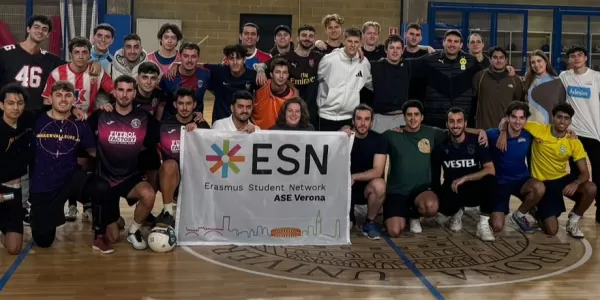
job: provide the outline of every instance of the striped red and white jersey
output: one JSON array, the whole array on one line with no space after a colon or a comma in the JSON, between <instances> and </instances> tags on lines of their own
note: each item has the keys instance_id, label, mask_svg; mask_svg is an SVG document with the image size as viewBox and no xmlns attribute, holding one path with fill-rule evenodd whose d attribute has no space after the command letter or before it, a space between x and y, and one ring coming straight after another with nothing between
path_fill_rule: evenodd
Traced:
<instances>
[{"instance_id":1,"label":"striped red and white jersey","mask_svg":"<svg viewBox=\"0 0 600 300\"><path fill-rule=\"evenodd\" d=\"M97 76L93 77L89 74L89 70L79 73L72 70L69 64L64 64L53 70L47 80L45 88L42 94L42 98L50 98L52 87L57 81L67 81L73 84L75 88L75 107L79 108L89 116L95 109L95 101L99 91L101 90L107 93L112 93L114 86L112 79L102 68Z\"/></svg>"}]
</instances>

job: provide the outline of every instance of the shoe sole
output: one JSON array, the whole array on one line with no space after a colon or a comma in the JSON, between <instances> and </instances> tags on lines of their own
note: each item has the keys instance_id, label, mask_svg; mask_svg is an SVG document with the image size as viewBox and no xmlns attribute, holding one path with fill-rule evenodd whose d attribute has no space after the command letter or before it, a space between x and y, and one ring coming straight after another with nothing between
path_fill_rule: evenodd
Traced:
<instances>
[{"instance_id":1,"label":"shoe sole","mask_svg":"<svg viewBox=\"0 0 600 300\"><path fill-rule=\"evenodd\" d=\"M530 231L524 231L518 223L511 217L510 219L514 225L515 225L520 229L518 230L522 233L531 234L535 233L536 230L532 228L532 230Z\"/></svg>"},{"instance_id":2,"label":"shoe sole","mask_svg":"<svg viewBox=\"0 0 600 300\"><path fill-rule=\"evenodd\" d=\"M127 238L127 242L130 243L135 250L141 250L139 251L145 250L149 247L146 245L145 247L141 248L136 247L134 243L129 240L131 239Z\"/></svg>"},{"instance_id":3,"label":"shoe sole","mask_svg":"<svg viewBox=\"0 0 600 300\"><path fill-rule=\"evenodd\" d=\"M369 239L370 240L379 240L382 238L380 237L370 237L369 238L368 233L363 232L363 235Z\"/></svg>"},{"instance_id":4,"label":"shoe sole","mask_svg":"<svg viewBox=\"0 0 600 300\"><path fill-rule=\"evenodd\" d=\"M478 234L475 235L481 240L485 242L489 242L496 241L495 237L494 239L490 239L486 240L482 239L480 235Z\"/></svg>"},{"instance_id":5,"label":"shoe sole","mask_svg":"<svg viewBox=\"0 0 600 300\"><path fill-rule=\"evenodd\" d=\"M569 231L566 232L572 237L576 239L584 239L584 236L575 236Z\"/></svg>"},{"instance_id":6,"label":"shoe sole","mask_svg":"<svg viewBox=\"0 0 600 300\"><path fill-rule=\"evenodd\" d=\"M96 246L92 246L92 249L100 252L103 254L109 254L114 253L114 249L108 250L101 250L100 248Z\"/></svg>"}]
</instances>

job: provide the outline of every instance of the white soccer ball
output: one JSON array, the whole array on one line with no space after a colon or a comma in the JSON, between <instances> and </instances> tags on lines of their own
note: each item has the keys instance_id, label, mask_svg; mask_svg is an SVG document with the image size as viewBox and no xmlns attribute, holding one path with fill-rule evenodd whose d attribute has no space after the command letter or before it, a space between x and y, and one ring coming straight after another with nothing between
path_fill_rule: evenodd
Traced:
<instances>
[{"instance_id":1,"label":"white soccer ball","mask_svg":"<svg viewBox=\"0 0 600 300\"><path fill-rule=\"evenodd\" d=\"M170 226L166 228L157 226L152 229L148 237L148 244L151 249L155 252L163 253L168 252L173 250L176 244L177 240L176 235L174 229Z\"/></svg>"}]
</instances>

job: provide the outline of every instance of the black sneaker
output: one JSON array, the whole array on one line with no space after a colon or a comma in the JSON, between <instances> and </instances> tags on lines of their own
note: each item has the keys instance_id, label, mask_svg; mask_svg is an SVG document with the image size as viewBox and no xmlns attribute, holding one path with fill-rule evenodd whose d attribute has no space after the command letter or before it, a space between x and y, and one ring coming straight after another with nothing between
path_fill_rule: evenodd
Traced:
<instances>
[{"instance_id":1,"label":"black sneaker","mask_svg":"<svg viewBox=\"0 0 600 300\"><path fill-rule=\"evenodd\" d=\"M25 226L30 226L30 214L28 209L24 208L23 207L24 212L24 216L23 223Z\"/></svg>"},{"instance_id":2,"label":"black sneaker","mask_svg":"<svg viewBox=\"0 0 600 300\"><path fill-rule=\"evenodd\" d=\"M159 216L157 221L156 222L156 226L162 227L166 228L170 226L170 227L174 227L175 225L175 220L173 216L170 213L166 212L163 210Z\"/></svg>"},{"instance_id":3,"label":"black sneaker","mask_svg":"<svg viewBox=\"0 0 600 300\"><path fill-rule=\"evenodd\" d=\"M154 228L156 226L157 218L151 213L150 213L144 222L144 225L151 227L149 228Z\"/></svg>"}]
</instances>

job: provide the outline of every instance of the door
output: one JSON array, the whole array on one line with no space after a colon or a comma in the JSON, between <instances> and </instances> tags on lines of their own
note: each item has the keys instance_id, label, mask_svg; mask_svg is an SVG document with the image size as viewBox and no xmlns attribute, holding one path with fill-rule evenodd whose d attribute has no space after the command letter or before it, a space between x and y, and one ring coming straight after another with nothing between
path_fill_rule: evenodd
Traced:
<instances>
[{"instance_id":1,"label":"door","mask_svg":"<svg viewBox=\"0 0 600 300\"><path fill-rule=\"evenodd\" d=\"M255 23L259 28L259 39L257 43L257 48L267 53L274 47L275 28L280 25L285 25L292 28L292 15L264 14L240 14L240 25L238 29L238 33L244 24L249 23ZM292 37L293 35L293 28L292 30Z\"/></svg>"},{"instance_id":2,"label":"door","mask_svg":"<svg viewBox=\"0 0 600 300\"><path fill-rule=\"evenodd\" d=\"M533 51L528 44L529 35L528 28L528 11L505 11L503 10L495 13L494 21L498 24L493 24L496 29L496 40L492 41L495 45L503 47L507 52L508 65L512 66L515 70L517 74L524 75L526 70L528 53Z\"/></svg>"},{"instance_id":3,"label":"door","mask_svg":"<svg viewBox=\"0 0 600 300\"><path fill-rule=\"evenodd\" d=\"M557 72L569 69L570 67L568 58L566 54L567 49L575 44L584 46L589 52L587 66L593 68L600 63L600 56L596 53L600 52L597 42L600 38L597 27L600 20L600 11L595 11L591 12L586 9L585 11L581 10L556 11L554 20L556 33L554 36L554 52L552 56L553 66Z\"/></svg>"},{"instance_id":4,"label":"door","mask_svg":"<svg viewBox=\"0 0 600 300\"><path fill-rule=\"evenodd\" d=\"M455 29L461 31L462 35L465 36L465 31L463 27L464 19L465 15L462 9L444 8L430 8L428 20L429 29L428 40L423 39L422 44L426 44L432 47L436 50L443 50L443 40L445 32L451 29Z\"/></svg>"}]
</instances>

